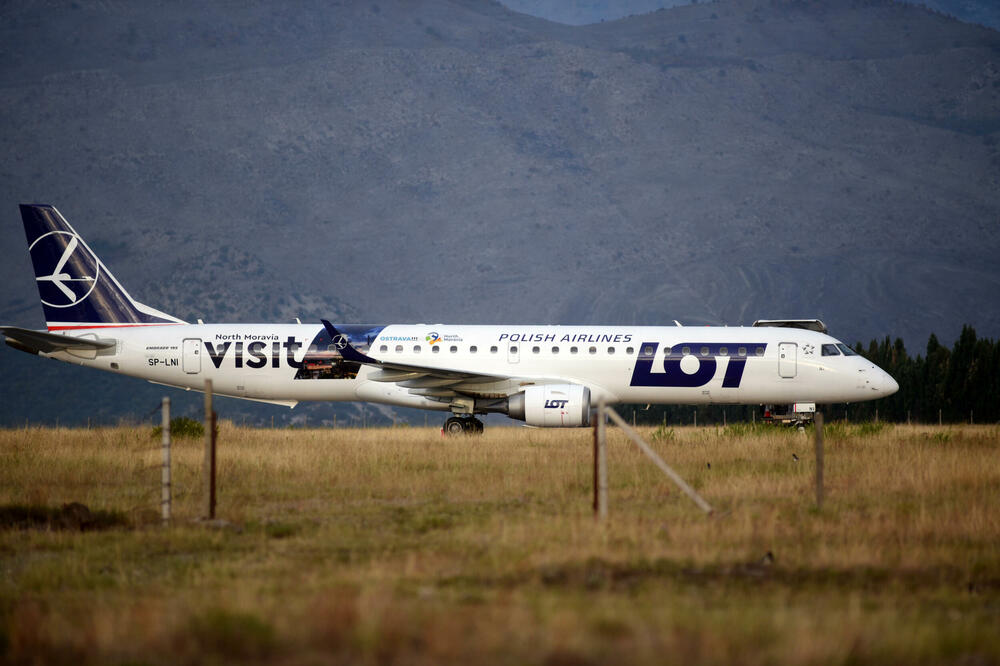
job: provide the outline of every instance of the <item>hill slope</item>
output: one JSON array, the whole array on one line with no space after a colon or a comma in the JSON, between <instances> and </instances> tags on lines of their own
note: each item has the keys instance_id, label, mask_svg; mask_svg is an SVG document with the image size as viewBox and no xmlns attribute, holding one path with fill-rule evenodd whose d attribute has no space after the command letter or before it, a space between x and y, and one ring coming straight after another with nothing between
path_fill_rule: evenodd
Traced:
<instances>
[{"instance_id":1,"label":"hill slope","mask_svg":"<svg viewBox=\"0 0 1000 666\"><path fill-rule=\"evenodd\" d=\"M727 2L689 6L576 29L517 14L495 3L472 0L330 4L304 0L290 9L283 3L173 4L149 12L128 4L41 3L0 9L0 200L9 201L8 223L0 225L3 322L39 326L40 311L14 203L41 199L58 205L137 298L181 317L231 321L329 317L357 321L625 323L748 323L757 317L820 316L848 341L893 333L918 345L933 331L946 338L967 321L985 336L1000 333L1000 266L1000 95L999 34L914 7L884 2Z\"/></svg>"}]
</instances>

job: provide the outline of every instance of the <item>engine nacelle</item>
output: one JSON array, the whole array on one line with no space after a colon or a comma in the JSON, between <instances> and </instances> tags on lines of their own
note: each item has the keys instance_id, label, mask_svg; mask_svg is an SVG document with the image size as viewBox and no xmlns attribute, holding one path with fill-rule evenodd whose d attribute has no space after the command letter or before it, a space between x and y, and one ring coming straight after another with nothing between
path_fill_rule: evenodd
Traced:
<instances>
[{"instance_id":1,"label":"engine nacelle","mask_svg":"<svg viewBox=\"0 0 1000 666\"><path fill-rule=\"evenodd\" d=\"M529 425L541 427L569 427L588 426L590 422L590 390L584 386L572 384L548 385L526 387L525 391L508 397L508 415L512 418L525 421Z\"/></svg>"}]
</instances>

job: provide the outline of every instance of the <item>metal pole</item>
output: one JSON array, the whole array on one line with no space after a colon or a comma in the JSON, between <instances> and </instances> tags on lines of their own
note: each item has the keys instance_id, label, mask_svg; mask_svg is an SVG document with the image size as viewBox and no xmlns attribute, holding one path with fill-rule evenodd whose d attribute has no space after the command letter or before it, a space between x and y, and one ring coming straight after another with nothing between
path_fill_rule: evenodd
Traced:
<instances>
[{"instance_id":1,"label":"metal pole","mask_svg":"<svg viewBox=\"0 0 1000 666\"><path fill-rule=\"evenodd\" d=\"M161 501L162 524L168 527L171 516L171 441L170 418L170 397L162 397L162 412L161 423L163 464L162 465L162 478Z\"/></svg>"},{"instance_id":2,"label":"metal pole","mask_svg":"<svg viewBox=\"0 0 1000 666\"><path fill-rule=\"evenodd\" d=\"M686 494L705 512L710 514L713 510L709 504L692 488L649 447L635 431L631 429L621 417L612 409L606 409L607 415L620 426L625 434L636 443L645 454Z\"/></svg>"},{"instance_id":3,"label":"metal pole","mask_svg":"<svg viewBox=\"0 0 1000 666\"><path fill-rule=\"evenodd\" d=\"M597 457L598 475L598 520L605 521L608 515L608 483L606 441L606 415L607 411L603 399L598 402L598 453Z\"/></svg>"},{"instance_id":4,"label":"metal pole","mask_svg":"<svg viewBox=\"0 0 1000 666\"><path fill-rule=\"evenodd\" d=\"M203 463L204 501L203 514L205 518L210 520L215 518L216 496L215 474L216 470L216 417L213 407L212 379L205 379L205 429L206 433L205 454Z\"/></svg>"},{"instance_id":5,"label":"metal pole","mask_svg":"<svg viewBox=\"0 0 1000 666\"><path fill-rule=\"evenodd\" d=\"M824 462L823 439L823 413L817 412L814 417L815 429L816 480L816 500L818 509L822 509L823 501L823 472Z\"/></svg>"}]
</instances>

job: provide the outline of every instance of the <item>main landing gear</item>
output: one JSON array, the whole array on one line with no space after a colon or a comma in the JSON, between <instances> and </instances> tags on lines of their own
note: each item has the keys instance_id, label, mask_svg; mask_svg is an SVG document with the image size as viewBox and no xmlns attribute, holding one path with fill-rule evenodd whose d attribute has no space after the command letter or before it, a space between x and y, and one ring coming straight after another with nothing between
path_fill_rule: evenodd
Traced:
<instances>
[{"instance_id":1,"label":"main landing gear","mask_svg":"<svg viewBox=\"0 0 1000 666\"><path fill-rule=\"evenodd\" d=\"M482 434L484 430L484 424L479 420L472 416L464 416L460 417L454 416L446 420L442 430L443 434L450 435L467 434L465 435Z\"/></svg>"}]
</instances>

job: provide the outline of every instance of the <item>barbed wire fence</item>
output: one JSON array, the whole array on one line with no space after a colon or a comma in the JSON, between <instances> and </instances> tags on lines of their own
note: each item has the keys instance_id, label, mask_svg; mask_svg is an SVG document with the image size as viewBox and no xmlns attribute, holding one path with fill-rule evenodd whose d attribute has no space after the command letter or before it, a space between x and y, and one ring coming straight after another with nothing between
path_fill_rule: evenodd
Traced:
<instances>
[{"instance_id":1,"label":"barbed wire fence","mask_svg":"<svg viewBox=\"0 0 1000 666\"><path fill-rule=\"evenodd\" d=\"M173 444L174 438L171 427L171 402L169 397L163 397L160 403L141 416L137 423L147 425L152 429L153 437L159 432L159 442L130 447L129 452L134 455L142 455L157 451L161 453L161 460L155 464L141 465L133 469L141 475L138 483L129 485L129 505L125 512L139 522L148 523L155 522L151 517L155 511L162 525L169 526L173 516L173 504L177 500L186 498L197 492L197 479L200 466L182 463L173 456ZM177 482L177 471L184 472L181 476L195 479L193 483L183 484Z\"/></svg>"}]
</instances>

